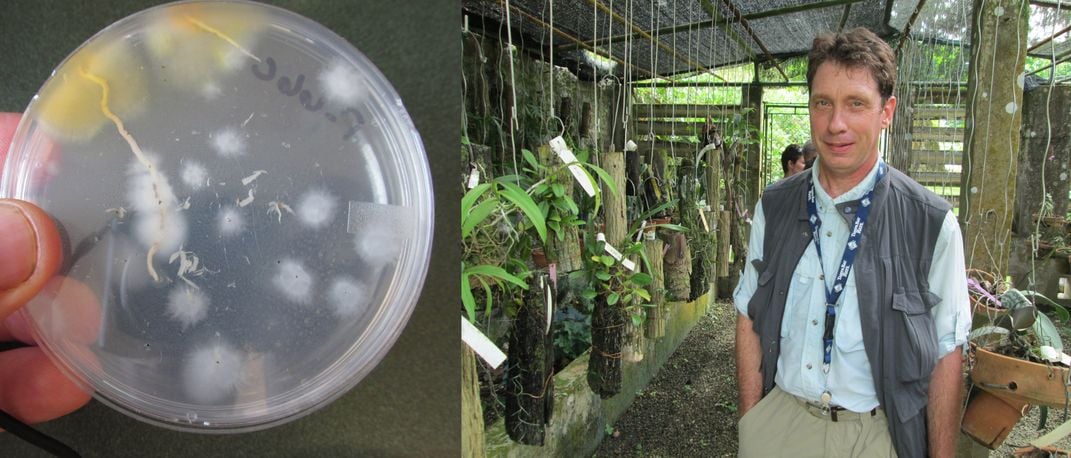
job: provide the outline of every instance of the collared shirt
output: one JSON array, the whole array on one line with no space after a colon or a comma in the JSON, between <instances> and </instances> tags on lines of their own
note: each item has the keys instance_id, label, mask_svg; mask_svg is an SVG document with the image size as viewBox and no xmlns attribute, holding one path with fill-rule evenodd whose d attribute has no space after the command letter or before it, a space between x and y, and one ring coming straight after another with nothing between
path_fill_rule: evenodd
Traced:
<instances>
[{"instance_id":1,"label":"collared shirt","mask_svg":"<svg viewBox=\"0 0 1071 458\"><path fill-rule=\"evenodd\" d=\"M857 412L865 412L879 405L862 337L854 271L849 275L837 309L831 365L828 374L822 372L822 338L825 315L825 289L833 286L833 275L824 275L820 265L824 263L824 272L835 273L851 230L847 221L837 213L836 204L860 199L872 188L877 167L873 167L867 176L855 187L833 200L821 186L816 165L811 172L815 185L817 209L822 222L820 237L823 255L820 262L813 243L807 247L793 274L788 292L781 328L781 350L774 382L784 391L818 403L822 393L828 390L832 396L832 404ZM945 218L935 246L929 277L930 290L942 299L931 311L939 340L938 345L942 356L965 343L971 326L971 320L966 280L962 236L955 216L950 210ZM763 258L763 237L765 229L765 218L760 201L756 208L752 224L747 264L734 294L734 300L739 313L747 315L747 304L757 288L757 273L751 260Z\"/></svg>"}]
</instances>

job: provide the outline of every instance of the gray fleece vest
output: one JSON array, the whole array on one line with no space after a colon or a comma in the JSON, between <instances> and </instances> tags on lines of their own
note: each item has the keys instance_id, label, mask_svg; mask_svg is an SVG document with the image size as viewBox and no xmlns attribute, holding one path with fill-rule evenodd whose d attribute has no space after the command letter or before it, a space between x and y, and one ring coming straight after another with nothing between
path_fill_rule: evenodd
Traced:
<instances>
[{"instance_id":1,"label":"gray fleece vest","mask_svg":"<svg viewBox=\"0 0 1071 458\"><path fill-rule=\"evenodd\" d=\"M938 340L930 311L941 299L929 291L928 279L935 243L951 205L892 167L876 186L873 203L853 267L859 302L863 341L879 401L888 418L889 429L898 457L924 457L927 453L926 405L931 373L939 357ZM812 238L806 202L807 183L811 175L808 171L770 185L763 193L762 204L766 221L762 259L752 261L758 273L757 288L748 305L748 314L759 337L762 351L761 367L764 395L772 389L780 350L780 333L787 293L794 270ZM851 224L858 201L837 205L839 212Z\"/></svg>"}]
</instances>

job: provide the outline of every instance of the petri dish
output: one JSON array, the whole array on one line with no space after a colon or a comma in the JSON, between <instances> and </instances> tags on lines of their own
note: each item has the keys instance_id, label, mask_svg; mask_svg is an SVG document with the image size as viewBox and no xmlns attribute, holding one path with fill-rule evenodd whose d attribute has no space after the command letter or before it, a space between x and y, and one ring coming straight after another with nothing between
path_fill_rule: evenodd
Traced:
<instances>
[{"instance_id":1,"label":"petri dish","mask_svg":"<svg viewBox=\"0 0 1071 458\"><path fill-rule=\"evenodd\" d=\"M23 310L37 339L61 370L104 403L139 420L177 430L212 433L253 431L292 421L336 399L358 383L385 355L409 319L423 283L430 255L434 206L427 160L420 139L398 95L377 68L353 46L319 24L281 8L249 2L188 1L163 5L128 16L91 37L56 68L27 108L0 174L0 196L33 201L49 213L59 225L65 245L61 271Z\"/></svg>"}]
</instances>

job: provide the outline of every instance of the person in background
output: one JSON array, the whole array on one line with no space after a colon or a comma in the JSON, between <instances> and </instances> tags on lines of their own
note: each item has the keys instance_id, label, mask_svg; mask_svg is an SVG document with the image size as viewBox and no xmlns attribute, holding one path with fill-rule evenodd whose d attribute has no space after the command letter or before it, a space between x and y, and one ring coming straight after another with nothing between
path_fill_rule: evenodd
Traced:
<instances>
[{"instance_id":1,"label":"person in background","mask_svg":"<svg viewBox=\"0 0 1071 458\"><path fill-rule=\"evenodd\" d=\"M786 178L804 170L805 165L805 161L802 148L797 144L789 144L784 150L781 156L781 163L785 178Z\"/></svg>"},{"instance_id":2,"label":"person in background","mask_svg":"<svg viewBox=\"0 0 1071 458\"><path fill-rule=\"evenodd\" d=\"M733 297L737 308L736 349L740 420L738 426L741 457L800 456L953 457L958 434L963 383L961 350L971 326L962 236L950 204L881 160L878 147L881 131L890 125L895 109L896 57L889 45L865 28L821 35L814 40L808 59L809 114L812 137L819 157L814 168L767 186L754 212L746 267Z\"/></svg>"},{"instance_id":3,"label":"person in background","mask_svg":"<svg viewBox=\"0 0 1071 458\"><path fill-rule=\"evenodd\" d=\"M804 159L805 159L805 170L812 168L815 161L817 157L817 150L815 146L813 141L809 139L802 147Z\"/></svg>"}]
</instances>

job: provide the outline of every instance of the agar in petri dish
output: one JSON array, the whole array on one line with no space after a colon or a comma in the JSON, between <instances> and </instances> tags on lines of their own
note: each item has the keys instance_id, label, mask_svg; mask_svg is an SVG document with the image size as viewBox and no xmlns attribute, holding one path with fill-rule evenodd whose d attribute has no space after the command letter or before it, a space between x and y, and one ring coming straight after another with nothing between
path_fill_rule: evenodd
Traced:
<instances>
[{"instance_id":1,"label":"agar in petri dish","mask_svg":"<svg viewBox=\"0 0 1071 458\"><path fill-rule=\"evenodd\" d=\"M50 213L60 226L68 246L63 270L24 310L40 343L61 369L101 401L134 418L173 429L212 433L252 431L291 421L329 403L357 384L385 355L408 320L424 280L430 255L434 207L428 166L420 138L394 89L374 65L350 44L322 26L284 9L250 2L191 1L158 6L120 20L92 37L59 65L28 106L0 175L0 195L32 201Z\"/></svg>"}]
</instances>

